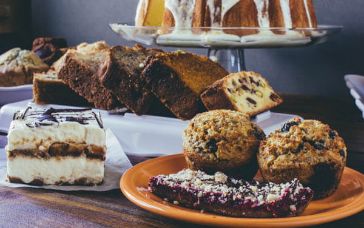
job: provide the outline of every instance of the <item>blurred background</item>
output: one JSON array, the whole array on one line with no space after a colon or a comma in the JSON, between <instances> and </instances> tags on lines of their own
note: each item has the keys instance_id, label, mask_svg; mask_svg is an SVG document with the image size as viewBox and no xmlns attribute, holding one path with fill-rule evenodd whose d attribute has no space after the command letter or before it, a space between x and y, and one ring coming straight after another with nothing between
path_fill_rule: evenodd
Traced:
<instances>
[{"instance_id":1,"label":"blurred background","mask_svg":"<svg viewBox=\"0 0 364 228\"><path fill-rule=\"evenodd\" d=\"M362 58L364 51L364 15L362 11L364 4L364 0L314 0L317 14L320 24L342 25L345 27L342 33L330 39L327 43L316 46L304 48L274 49L251 49L246 51L247 68L261 73L268 78L275 89L282 93L316 95L336 97L342 99L352 100L344 81L344 75L349 73L364 74L364 58ZM133 43L124 41L109 29L108 24L114 22L133 22L138 0L110 0L104 1L92 0L0 0L0 53L18 45L24 48L30 48L32 39L38 36L54 36L67 38L69 45L76 45L82 42L91 42L99 40L104 40L113 45L132 45ZM205 54L205 50L200 49L191 51Z\"/></svg>"}]
</instances>

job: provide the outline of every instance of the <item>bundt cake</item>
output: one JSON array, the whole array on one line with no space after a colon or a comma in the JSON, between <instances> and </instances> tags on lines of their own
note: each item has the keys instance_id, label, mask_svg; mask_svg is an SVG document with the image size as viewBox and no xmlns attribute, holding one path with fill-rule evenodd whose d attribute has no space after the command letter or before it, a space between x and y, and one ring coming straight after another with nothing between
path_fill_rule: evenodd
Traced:
<instances>
[{"instance_id":1,"label":"bundt cake","mask_svg":"<svg viewBox=\"0 0 364 228\"><path fill-rule=\"evenodd\" d=\"M166 28L172 27L179 28L216 27L252 27L271 28L275 27L290 28L313 28L317 27L317 21L312 0L196 0L192 1L188 0L141 0L139 4L136 21L136 25L153 26L160 25L159 22L162 21L162 26ZM240 31L234 30L224 31L227 33L233 33L238 35L257 33L257 30L245 31L244 34ZM159 13L163 7L164 2L164 11L163 20Z\"/></svg>"}]
</instances>

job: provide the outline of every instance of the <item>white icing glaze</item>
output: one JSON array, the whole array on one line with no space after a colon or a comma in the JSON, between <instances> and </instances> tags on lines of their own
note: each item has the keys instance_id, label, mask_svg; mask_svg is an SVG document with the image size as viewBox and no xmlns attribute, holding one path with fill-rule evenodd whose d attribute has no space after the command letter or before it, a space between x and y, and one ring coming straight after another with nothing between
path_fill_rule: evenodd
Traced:
<instances>
[{"instance_id":1,"label":"white icing glaze","mask_svg":"<svg viewBox=\"0 0 364 228\"><path fill-rule=\"evenodd\" d=\"M165 4L165 8L169 10L172 14L174 18L176 31L177 30L181 28L190 28L192 27L193 13L195 6L195 0L166 0Z\"/></svg>"},{"instance_id":2,"label":"white icing glaze","mask_svg":"<svg viewBox=\"0 0 364 228\"><path fill-rule=\"evenodd\" d=\"M270 26L269 11L268 13L269 4L269 0L254 0L254 2L256 6L257 11L257 15L259 27L265 28L269 28Z\"/></svg>"},{"instance_id":3,"label":"white icing glaze","mask_svg":"<svg viewBox=\"0 0 364 228\"><path fill-rule=\"evenodd\" d=\"M207 7L209 8L210 14L211 23L211 27L221 27L223 23L224 18L228 11L232 9L236 4L240 2L240 0L222 0L221 3L221 9L218 5L217 7L214 0L207 0ZM219 14L221 16L219 21L215 18L218 18Z\"/></svg>"},{"instance_id":4,"label":"white icing glaze","mask_svg":"<svg viewBox=\"0 0 364 228\"><path fill-rule=\"evenodd\" d=\"M312 28L313 26L313 25L309 9L307 0L303 0L304 2L305 9L308 20L309 28Z\"/></svg>"},{"instance_id":5,"label":"white icing glaze","mask_svg":"<svg viewBox=\"0 0 364 228\"><path fill-rule=\"evenodd\" d=\"M286 28L293 28L292 18L291 14L290 5L290 0L280 0L280 4L282 12L285 25Z\"/></svg>"}]
</instances>

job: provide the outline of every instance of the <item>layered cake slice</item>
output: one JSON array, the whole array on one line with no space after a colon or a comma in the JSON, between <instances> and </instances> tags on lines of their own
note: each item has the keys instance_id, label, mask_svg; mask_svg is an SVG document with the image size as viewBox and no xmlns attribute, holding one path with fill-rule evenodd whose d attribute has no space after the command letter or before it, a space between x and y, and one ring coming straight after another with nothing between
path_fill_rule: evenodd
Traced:
<instances>
[{"instance_id":1,"label":"layered cake slice","mask_svg":"<svg viewBox=\"0 0 364 228\"><path fill-rule=\"evenodd\" d=\"M61 80L57 77L57 73L54 71L49 71L45 73L38 73L34 74L33 85L33 99L36 104L53 104L68 105L77 106L90 107L91 105L82 97L77 94L71 89Z\"/></svg>"},{"instance_id":2,"label":"layered cake slice","mask_svg":"<svg viewBox=\"0 0 364 228\"><path fill-rule=\"evenodd\" d=\"M221 79L229 73L226 70L218 64L203 56L199 56L194 54L181 51L169 53L160 53L149 59L148 63L142 74L143 79L145 80L148 87L159 100L177 117L181 119L191 119L198 113L205 110L199 97L206 87L212 84L217 80Z\"/></svg>"},{"instance_id":3,"label":"layered cake slice","mask_svg":"<svg viewBox=\"0 0 364 228\"><path fill-rule=\"evenodd\" d=\"M281 97L274 92L273 88L269 85L268 81L259 74L254 72L240 72L231 74L216 82L210 86L201 94L201 98L205 106L208 110L227 109L239 111L251 116L255 115L270 109L282 103L283 101Z\"/></svg>"},{"instance_id":4,"label":"layered cake slice","mask_svg":"<svg viewBox=\"0 0 364 228\"><path fill-rule=\"evenodd\" d=\"M36 109L29 107L23 111L20 111L15 114L9 130L8 139L8 143L6 147L7 157L7 174L9 182L18 183L22 183L34 185L95 185L103 183L104 173L104 164L106 152L106 144L105 133L100 116L89 109Z\"/></svg>"},{"instance_id":5,"label":"layered cake slice","mask_svg":"<svg viewBox=\"0 0 364 228\"><path fill-rule=\"evenodd\" d=\"M175 174L154 176L150 179L149 186L151 192L162 198L182 206L228 216L237 217L250 217L259 218L282 217L296 216L301 214L308 205L313 196L313 191L309 188L303 187L301 183L296 179L286 183L278 184L270 183L248 182L230 178L222 173L218 172L214 175L208 175L201 171L194 171L187 169Z\"/></svg>"}]
</instances>

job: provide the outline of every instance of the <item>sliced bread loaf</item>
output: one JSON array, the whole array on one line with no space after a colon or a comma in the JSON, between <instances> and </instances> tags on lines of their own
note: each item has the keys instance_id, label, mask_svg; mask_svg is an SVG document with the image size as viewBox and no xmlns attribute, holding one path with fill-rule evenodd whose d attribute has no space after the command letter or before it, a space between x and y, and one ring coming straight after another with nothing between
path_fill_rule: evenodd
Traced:
<instances>
[{"instance_id":1,"label":"sliced bread loaf","mask_svg":"<svg viewBox=\"0 0 364 228\"><path fill-rule=\"evenodd\" d=\"M231 74L216 82L210 86L201 94L201 98L205 106L208 110L225 109L229 109L239 111L251 116L253 116L277 106L283 102L280 96L275 93L273 89L269 84L268 81L259 74L254 72L241 72Z\"/></svg>"},{"instance_id":2,"label":"sliced bread loaf","mask_svg":"<svg viewBox=\"0 0 364 228\"><path fill-rule=\"evenodd\" d=\"M142 74L143 77L146 82L148 87L161 102L177 117L181 119L191 119L198 113L204 111L205 109L200 99L201 94L205 88L228 74L228 72L219 65L206 57L195 55L195 54L178 51L179 52L167 53L160 53L150 58L147 65Z\"/></svg>"}]
</instances>

